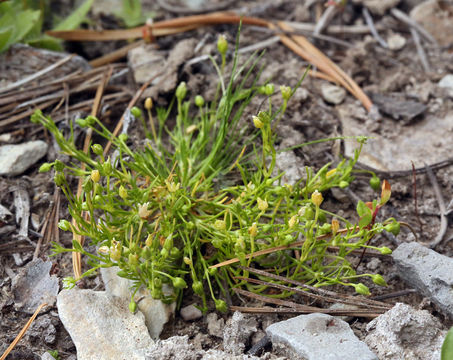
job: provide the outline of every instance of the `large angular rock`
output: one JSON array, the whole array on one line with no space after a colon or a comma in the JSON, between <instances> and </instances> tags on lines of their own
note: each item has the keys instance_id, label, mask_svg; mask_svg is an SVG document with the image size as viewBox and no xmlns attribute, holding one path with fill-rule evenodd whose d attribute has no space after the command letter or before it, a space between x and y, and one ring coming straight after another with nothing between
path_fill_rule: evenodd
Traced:
<instances>
[{"instance_id":1,"label":"large angular rock","mask_svg":"<svg viewBox=\"0 0 453 360\"><path fill-rule=\"evenodd\" d=\"M50 276L49 272L52 266L50 261L45 262L41 259L36 259L25 266L12 281L12 290L15 302L15 309L29 314L33 314L39 305L46 302L48 307L52 307L55 302L59 289L58 277L54 276Z\"/></svg>"},{"instance_id":2,"label":"large angular rock","mask_svg":"<svg viewBox=\"0 0 453 360\"><path fill-rule=\"evenodd\" d=\"M423 295L428 297L444 312L453 320L453 259L438 253L416 242L402 243L392 254L394 260L401 278L411 286L417 288Z\"/></svg>"},{"instance_id":3,"label":"large angular rock","mask_svg":"<svg viewBox=\"0 0 453 360\"><path fill-rule=\"evenodd\" d=\"M135 295L138 310L145 316L145 322L150 335L154 339L158 339L165 325L173 315L175 310L176 304L174 303L169 305L165 304L160 300L153 299L148 290L144 288L140 288ZM110 268L102 268L101 273L105 286L106 291L109 295L119 297L126 301L130 302L132 282L116 275L118 269L114 267Z\"/></svg>"},{"instance_id":4,"label":"large angular rock","mask_svg":"<svg viewBox=\"0 0 453 360\"><path fill-rule=\"evenodd\" d=\"M276 323L269 326L266 330L267 335L271 338L273 348L282 353L291 359L316 360L369 360L379 360L363 342L356 337L347 323L340 319L326 314L313 313L315 314L301 315L288 320Z\"/></svg>"},{"instance_id":5,"label":"large angular rock","mask_svg":"<svg viewBox=\"0 0 453 360\"><path fill-rule=\"evenodd\" d=\"M440 352L442 344L446 331L442 329L438 320L427 311L423 310L417 310L406 304L397 303L393 308L370 322L367 327L368 334L365 339L365 343L378 355L380 359L393 360L407 359L420 360L436 360L440 359Z\"/></svg>"},{"instance_id":6,"label":"large angular rock","mask_svg":"<svg viewBox=\"0 0 453 360\"><path fill-rule=\"evenodd\" d=\"M46 154L48 146L46 143L40 140L36 140L20 144L8 145L0 146L0 175L14 176L21 174Z\"/></svg>"},{"instance_id":7,"label":"large angular rock","mask_svg":"<svg viewBox=\"0 0 453 360\"><path fill-rule=\"evenodd\" d=\"M83 290L75 289L61 291L57 298L58 313L63 324L70 335L76 347L78 360L108 360L115 359L144 360L147 349L154 344L147 331L143 314L139 312L132 314L129 310L128 301L118 297L112 297L102 291Z\"/></svg>"}]
</instances>

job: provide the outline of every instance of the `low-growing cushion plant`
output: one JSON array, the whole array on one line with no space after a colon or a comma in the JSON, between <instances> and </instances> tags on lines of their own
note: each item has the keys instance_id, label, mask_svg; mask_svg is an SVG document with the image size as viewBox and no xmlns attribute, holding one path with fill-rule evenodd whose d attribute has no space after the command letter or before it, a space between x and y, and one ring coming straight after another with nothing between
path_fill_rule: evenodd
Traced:
<instances>
[{"instance_id":1,"label":"low-growing cushion plant","mask_svg":"<svg viewBox=\"0 0 453 360\"><path fill-rule=\"evenodd\" d=\"M282 117L295 90L283 85L278 96L270 83L260 84L256 69L259 57L253 56L242 66L238 66L237 50L233 60L231 75L225 75L226 40L222 36L217 44L223 60L220 66L213 62L219 74L218 92L210 104L198 95L188 101L186 83L181 83L175 92L176 114L174 125L170 127L171 108L157 108L156 124L151 115L153 110L151 98L145 101L148 123L139 108L132 109L131 114L142 121L147 139L144 148L131 149L126 133L115 137L97 118L91 116L75 121L79 127L91 129L101 137L113 142L113 154L106 158L101 144L93 144L88 154L77 148L72 130L66 137L51 119L38 110L32 117L31 121L41 124L53 134L62 152L73 159L68 165L58 161L41 165L41 171L55 170L55 182L65 194L69 204L69 213L76 221L76 226L63 219L59 224L61 229L87 237L96 248L97 253L90 253L75 240L71 249L54 243L53 253L79 252L88 257L91 268L83 276L89 275L101 267L118 267L118 275L133 281L132 295L141 286L147 287L154 298L169 302L180 299L185 288L190 286L201 299L201 309L206 310L211 297L219 311L228 309L222 297L234 287L243 286L256 293L265 292L266 288L240 280L250 275L237 264L270 269L281 275L316 286L324 286L338 284L354 288L360 294L369 294L368 287L358 280L367 276L376 284L386 286L385 281L380 274L357 274L348 257L352 251L364 248L374 248L385 254L392 252L386 247L377 248L369 245L370 238L385 230L397 234L400 224L392 218L376 223L376 213L390 198L390 185L384 180L381 198L370 203L359 202L357 209L360 220L348 220L323 208L323 192L334 187L346 188L353 179L353 171L366 138L358 138L358 146L353 158L341 160L335 167L328 163L316 172L307 166L306 177L294 185L282 184L283 172L276 170L275 128ZM255 95L269 101L265 111L258 111L246 127L241 119L245 109ZM68 180L71 176L83 179L83 192L79 197L74 194ZM297 253L286 250L255 256L259 251L297 243ZM283 105L274 110L271 98L281 96ZM235 263L218 268L213 265L235 258ZM73 286L77 279L66 278L66 286ZM380 188L379 179L373 176L372 186ZM163 284L171 285L172 293L163 291ZM289 291L272 296L289 296ZM131 310L136 307L131 299Z\"/></svg>"}]
</instances>

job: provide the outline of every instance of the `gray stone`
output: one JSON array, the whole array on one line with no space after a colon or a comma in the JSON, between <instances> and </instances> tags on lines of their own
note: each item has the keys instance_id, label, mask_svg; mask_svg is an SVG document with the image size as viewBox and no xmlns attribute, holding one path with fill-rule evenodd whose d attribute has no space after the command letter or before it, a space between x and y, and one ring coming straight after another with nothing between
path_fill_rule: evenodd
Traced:
<instances>
[{"instance_id":1,"label":"gray stone","mask_svg":"<svg viewBox=\"0 0 453 360\"><path fill-rule=\"evenodd\" d=\"M361 153L360 162L364 164L382 171L398 171L411 170L411 161L413 161L416 167L423 167L425 163L432 164L451 157L451 140L446 134L450 134L453 128L453 112L451 111L441 117L428 113L419 120L407 126L399 122L392 122L393 130L384 132L378 131L370 131L368 123L354 117L359 105L351 104L344 104L337 107L342 126L342 136L358 136L366 134L369 138ZM357 140L345 139L345 155L351 157L358 146Z\"/></svg>"},{"instance_id":2,"label":"gray stone","mask_svg":"<svg viewBox=\"0 0 453 360\"><path fill-rule=\"evenodd\" d=\"M281 184L295 185L301 178L305 178L306 174L303 160L299 157L295 155L294 151L291 150L282 152L276 154L276 166L271 176L277 176L278 173L283 172L284 173L281 179Z\"/></svg>"},{"instance_id":3,"label":"gray stone","mask_svg":"<svg viewBox=\"0 0 453 360\"><path fill-rule=\"evenodd\" d=\"M154 343L147 331L143 314L139 312L132 314L128 308L129 301L122 298L110 296L104 292L89 290L83 290L75 289L61 291L57 299L58 313L63 324L70 335L76 347L78 360L108 360L115 359L144 360L146 350Z\"/></svg>"},{"instance_id":4,"label":"gray stone","mask_svg":"<svg viewBox=\"0 0 453 360\"><path fill-rule=\"evenodd\" d=\"M41 355L41 360L55 360L55 359L50 353L46 352L45 353Z\"/></svg>"},{"instance_id":5,"label":"gray stone","mask_svg":"<svg viewBox=\"0 0 453 360\"><path fill-rule=\"evenodd\" d=\"M223 318L219 318L217 314L214 311L213 313L209 313L206 318L207 324L208 332L211 336L215 336L219 338L223 338L223 330L225 323Z\"/></svg>"},{"instance_id":6,"label":"gray stone","mask_svg":"<svg viewBox=\"0 0 453 360\"><path fill-rule=\"evenodd\" d=\"M223 331L223 339L224 348L225 352L230 353L234 355L239 355L244 353L245 346L250 343L251 335L257 331L257 322L255 318L246 316L240 312L236 311L233 315L227 322L225 327Z\"/></svg>"},{"instance_id":7,"label":"gray stone","mask_svg":"<svg viewBox=\"0 0 453 360\"><path fill-rule=\"evenodd\" d=\"M439 81L438 86L445 89L446 92L449 97L453 98L453 74L449 74L447 75L446 75Z\"/></svg>"},{"instance_id":8,"label":"gray stone","mask_svg":"<svg viewBox=\"0 0 453 360\"><path fill-rule=\"evenodd\" d=\"M359 3L366 7L372 12L379 15L384 15L386 11L396 6L401 1L399 0L353 0L354 3Z\"/></svg>"},{"instance_id":9,"label":"gray stone","mask_svg":"<svg viewBox=\"0 0 453 360\"><path fill-rule=\"evenodd\" d=\"M190 321L198 319L202 317L202 311L195 306L195 304L191 304L182 308L181 307L180 314L184 321Z\"/></svg>"},{"instance_id":10,"label":"gray stone","mask_svg":"<svg viewBox=\"0 0 453 360\"><path fill-rule=\"evenodd\" d=\"M14 176L22 174L24 172L46 154L48 146L44 141L38 140L19 144L0 146L0 175Z\"/></svg>"},{"instance_id":11,"label":"gray stone","mask_svg":"<svg viewBox=\"0 0 453 360\"><path fill-rule=\"evenodd\" d=\"M446 314L453 319L453 259L438 253L416 242L401 244L397 249L393 251L392 255L400 277L411 286L419 290L423 295L428 297Z\"/></svg>"},{"instance_id":12,"label":"gray stone","mask_svg":"<svg viewBox=\"0 0 453 360\"><path fill-rule=\"evenodd\" d=\"M58 277L54 276L50 276L49 272L52 266L50 261L45 262L41 259L36 259L29 263L23 268L20 271L12 281L12 291L14 296L15 304L14 302L15 309L32 315L40 304L47 303L46 307L52 307L55 302L59 289Z\"/></svg>"},{"instance_id":13,"label":"gray stone","mask_svg":"<svg viewBox=\"0 0 453 360\"><path fill-rule=\"evenodd\" d=\"M289 359L314 360L356 360L379 359L369 349L366 345L357 338L347 323L342 320L326 314L313 313L315 314L301 315L288 320L276 323L269 326L266 330L267 335L271 338L273 348L280 352L285 354Z\"/></svg>"},{"instance_id":14,"label":"gray stone","mask_svg":"<svg viewBox=\"0 0 453 360\"><path fill-rule=\"evenodd\" d=\"M150 348L146 354L146 360L166 360L170 359L175 360L190 360L194 359L209 360L260 360L257 357L244 355L234 355L226 353L226 352L214 349L210 349L206 351L199 349L197 350L193 344L189 343L189 339L187 335L182 336L174 336L164 340L159 340Z\"/></svg>"},{"instance_id":15,"label":"gray stone","mask_svg":"<svg viewBox=\"0 0 453 360\"><path fill-rule=\"evenodd\" d=\"M56 328L52 322L52 318L47 314L41 315L43 316L38 316L35 320L31 325L26 334L29 339L33 342L38 343L38 342L42 343L43 342L50 345L54 344L56 341Z\"/></svg>"},{"instance_id":16,"label":"gray stone","mask_svg":"<svg viewBox=\"0 0 453 360\"><path fill-rule=\"evenodd\" d=\"M366 344L378 355L380 359L393 360L407 359L416 360L436 360L440 359L440 351L446 331L442 329L438 319L434 318L427 310L417 310L406 304L397 303L392 309L381 315L370 322L367 326L368 334L365 339Z\"/></svg>"},{"instance_id":17,"label":"gray stone","mask_svg":"<svg viewBox=\"0 0 453 360\"><path fill-rule=\"evenodd\" d=\"M160 300L153 299L148 290L142 287L137 292L134 299L137 303L137 309L145 315L145 322L151 337L155 339L159 338L164 326L174 314L176 304L165 304ZM129 280L119 277L116 274L119 268L114 267L110 268L102 268L101 273L105 286L105 290L109 295L119 297L126 301L130 300L133 283Z\"/></svg>"},{"instance_id":18,"label":"gray stone","mask_svg":"<svg viewBox=\"0 0 453 360\"><path fill-rule=\"evenodd\" d=\"M346 92L344 88L335 85L329 84L323 84L321 87L321 93L324 100L329 103L337 105L342 103L344 100L346 96Z\"/></svg>"},{"instance_id":19,"label":"gray stone","mask_svg":"<svg viewBox=\"0 0 453 360\"><path fill-rule=\"evenodd\" d=\"M406 38L399 34L392 34L392 35L388 37L387 42L389 49L395 51L401 50L406 44Z\"/></svg>"}]
</instances>

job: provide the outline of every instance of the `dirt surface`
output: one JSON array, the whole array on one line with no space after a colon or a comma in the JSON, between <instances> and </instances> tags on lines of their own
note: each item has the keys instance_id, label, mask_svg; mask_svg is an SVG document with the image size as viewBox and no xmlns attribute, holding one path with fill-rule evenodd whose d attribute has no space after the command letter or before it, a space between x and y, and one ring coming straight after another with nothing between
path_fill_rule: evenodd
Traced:
<instances>
[{"instance_id":1,"label":"dirt surface","mask_svg":"<svg viewBox=\"0 0 453 360\"><path fill-rule=\"evenodd\" d=\"M377 118L370 117L359 102L349 92L341 104L333 105L323 100L321 88L327 81L308 76L290 103L288 110L277 130L282 147L335 136L356 134L351 126L358 124L364 135L379 137L396 146L400 154L369 154L369 158L378 157L378 164L399 164L376 170L381 179L387 178L392 184L392 198L380 215L383 219L392 216L413 226L419 241L430 242L436 237L440 226L440 212L432 183L424 171L424 162L433 167L441 193L447 205L453 197L453 167L448 163L443 168L435 165L450 159L453 146L450 141L444 142L430 138L430 133L426 133L422 152L413 153L400 144L408 142L407 134L413 134L417 125L431 118L444 119L453 112L453 98L436 84L446 75L453 72L453 53L450 47L423 43L429 61L430 71L423 70L410 29L387 12L382 16L371 13L380 34L385 40L398 33L407 42L401 50L385 49L368 33L349 34L350 26L363 24L362 5L352 1L330 24L341 26L339 33L325 33L342 44L307 37L321 50L355 80L375 102L381 110ZM68 218L67 205L63 197L56 197L51 173L38 174L39 163L19 177L0 177L0 203L13 214L0 220L0 354L12 341L31 315L16 309L12 283L23 267L32 260L38 243L40 247L36 256L53 262L52 273L60 279L72 273L71 256L49 257L50 243L39 241L43 223L57 204L53 217ZM203 44L184 61L175 65L174 84L186 80L190 94L201 94L211 100L218 76L208 60L199 61L188 65L188 60L204 54L215 54L215 43L219 33L225 34L230 44L234 42L238 28L233 25L220 25L215 27L208 27L178 35L159 38L157 44L160 50L170 52L181 42L189 39L196 45ZM47 350L57 350L61 359L75 359L75 347L60 321L55 306L42 312L8 359L38 359ZM302 2L289 0L275 1L232 1L231 9L247 8L253 16L316 24L317 15L324 7L312 6L307 10ZM279 42L265 48L263 79L270 78L277 85L295 86L308 64ZM349 190L325 193L326 207L348 218L354 218L356 198L369 201L378 196L368 185L369 177L359 174ZM188 335L197 347L205 349L221 347L221 339L208 333L206 318L189 323L184 322L177 312L175 320L168 324L162 336ZM399 278L391 259L365 257L358 272L377 272L384 276L390 286L384 289L367 282L374 297L408 288ZM346 151L342 142L328 142L293 150L303 164L317 169ZM27 118L0 129L2 134L11 134L7 143L19 143L39 138L49 143L49 149L45 160L53 161L58 154L53 140L37 126L30 126ZM30 211L33 218L27 240L19 236L20 223L15 216L14 194L17 189L22 189L30 196ZM90 59L124 44L113 43L68 43L68 49ZM413 101L426 106L425 110L413 117L409 114L395 115L388 99L380 100L378 95L392 97L400 101ZM416 292L387 302L401 301L431 311L446 327L451 325L431 303ZM240 49L258 43L275 35L244 25L240 40ZM400 242L415 241L415 235L405 227L397 237L380 236L373 239L373 245L395 248ZM103 111L101 117L112 128L129 100L125 100ZM442 242L434 250L449 256L453 255L453 230L449 226ZM140 85L134 81L131 72L116 80L115 84L133 95ZM167 90L162 84L151 92L158 104L166 104L171 98L172 86L167 84ZM349 321L358 338L363 338L367 319L355 318ZM257 319L262 329L287 315L258 315ZM105 23L106 28L116 27L110 15L97 14L98 27ZM179 16L154 5L158 20ZM102 289L102 281L97 277L83 282L84 287ZM407 14L416 1L402 1L398 8ZM70 246L71 237L61 232L59 240L64 246ZM139 145L141 135L133 123L130 132ZM256 114L261 103L257 101L251 104L248 114ZM76 95L86 99L94 97L93 90ZM192 303L194 299L188 293L182 306ZM414 179L416 183L418 216L415 208ZM414 162L418 172L412 175L410 159ZM453 127L445 131L445 139L451 136ZM69 117L88 115L72 112ZM254 341L265 334L261 330ZM25 66L23 76L30 75ZM435 158L428 155L439 150ZM402 157L406 163L399 169ZM375 164L367 160L368 167ZM240 56L246 59L249 52Z\"/></svg>"}]
</instances>

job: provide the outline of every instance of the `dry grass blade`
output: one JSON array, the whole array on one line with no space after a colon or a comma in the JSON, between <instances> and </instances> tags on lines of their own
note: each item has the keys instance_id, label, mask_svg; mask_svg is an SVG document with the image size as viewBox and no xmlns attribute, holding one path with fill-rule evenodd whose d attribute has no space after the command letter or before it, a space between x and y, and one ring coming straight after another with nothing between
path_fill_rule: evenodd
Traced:
<instances>
[{"instance_id":1,"label":"dry grass blade","mask_svg":"<svg viewBox=\"0 0 453 360\"><path fill-rule=\"evenodd\" d=\"M304 314L318 312L328 314L335 316L351 316L356 317L375 318L381 315L382 313L375 312L375 313L369 310L353 310L347 311L343 310L339 311L337 310L333 310L319 309L323 311L316 311L310 312L302 311L296 308L290 308L288 307L284 308L262 307L246 307L232 306L229 308L233 311L239 311L244 313L263 314Z\"/></svg>"},{"instance_id":2,"label":"dry grass blade","mask_svg":"<svg viewBox=\"0 0 453 360\"><path fill-rule=\"evenodd\" d=\"M13 349L21 339L24 335L41 310L41 309L48 304L44 303L38 307L34 313L21 330L14 340L10 345L5 351L0 358L0 360L5 360L8 355Z\"/></svg>"},{"instance_id":3,"label":"dry grass blade","mask_svg":"<svg viewBox=\"0 0 453 360\"><path fill-rule=\"evenodd\" d=\"M109 67L108 71L104 73L102 81L99 84L94 101L91 113L92 116L97 116L101 101L104 90L108 83L111 77L113 71L113 67ZM72 259L74 275L76 279L80 279L82 275L81 264L81 254L78 252L72 252ZM88 153L92 135L92 129L90 128L87 132L84 143L83 150L86 153ZM74 236L74 240L79 242L83 246L84 241L84 237L74 231L73 236ZM77 197L80 197L82 193L82 178L79 178L77 192ZM76 230L78 229L77 224L73 217L72 224ZM87 218L89 214L86 213L83 215ZM82 163L82 170L86 166Z\"/></svg>"},{"instance_id":4,"label":"dry grass blade","mask_svg":"<svg viewBox=\"0 0 453 360\"><path fill-rule=\"evenodd\" d=\"M318 295L311 292L302 290L298 288L295 288L280 284L263 281L258 279L241 277L234 277L238 279L243 280L248 282L275 288L284 291L293 292L303 296L327 302L334 303L339 303L356 306L360 304L360 299L356 297L352 297L346 298L342 297L341 294L335 294L335 296ZM362 306L372 307L376 309L383 309L387 310L393 307L383 303L379 306L374 304L364 303Z\"/></svg>"},{"instance_id":5,"label":"dry grass blade","mask_svg":"<svg viewBox=\"0 0 453 360\"><path fill-rule=\"evenodd\" d=\"M349 77L345 72L334 63L318 49L309 42L304 36L298 35L293 35L290 37L281 33L281 39L284 44L299 55L316 66L324 72L334 78L362 103L365 108L370 111L373 103L357 84L354 80ZM292 32L295 30L285 22L278 22L279 27L286 32ZM275 29L275 25L271 25L271 28Z\"/></svg>"},{"instance_id":6,"label":"dry grass blade","mask_svg":"<svg viewBox=\"0 0 453 360\"><path fill-rule=\"evenodd\" d=\"M338 300L340 299L348 301L360 306L371 306L381 308L389 308L387 304L377 301L369 299L362 297L351 296L343 294L336 293L332 291L314 287L279 275L276 275L266 271L247 267L240 266L241 269L263 276L268 277L275 280L288 283L299 287L308 289L315 293Z\"/></svg>"},{"instance_id":7,"label":"dry grass blade","mask_svg":"<svg viewBox=\"0 0 453 360\"><path fill-rule=\"evenodd\" d=\"M336 316L348 316L365 317L374 318L387 311L387 309L383 310L375 309L327 309L299 304L289 301L268 297L244 290L236 288L232 289L238 294L260 301L265 303L272 304L279 306L285 306L290 309L294 312L305 314L315 313L319 313L328 314ZM251 307L247 309L256 309Z\"/></svg>"}]
</instances>

